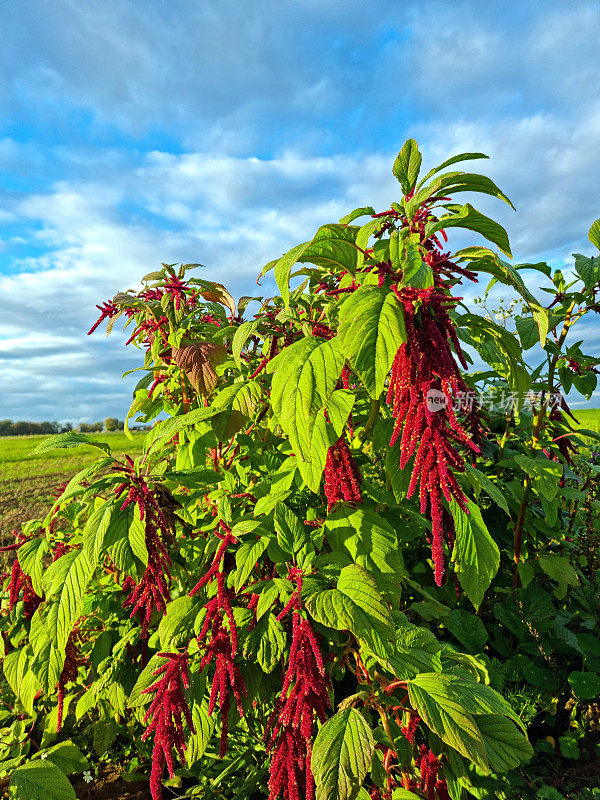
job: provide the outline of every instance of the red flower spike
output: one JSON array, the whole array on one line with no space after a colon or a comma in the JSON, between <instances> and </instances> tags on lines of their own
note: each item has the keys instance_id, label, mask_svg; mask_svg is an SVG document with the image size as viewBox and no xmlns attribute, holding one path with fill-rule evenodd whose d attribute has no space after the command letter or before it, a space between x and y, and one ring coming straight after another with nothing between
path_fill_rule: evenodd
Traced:
<instances>
[{"instance_id":1,"label":"red flower spike","mask_svg":"<svg viewBox=\"0 0 600 800\"><path fill-rule=\"evenodd\" d=\"M442 495L448 503L453 499L467 512L467 500L453 473L465 471L465 463L457 448L464 447L476 453L480 449L456 418L453 401L469 392L455 361L451 345L462 364L466 363L446 307L457 301L438 288L418 289L411 287L398 288L395 284L393 289L404 310L407 341L400 346L393 363L387 397L396 422L389 446L400 440L400 466L403 470L413 456L414 460L407 496L413 496L418 486L421 512L429 515L432 525L432 553L436 585L443 585L446 572L444 541L453 535L442 501Z\"/></svg>"},{"instance_id":2,"label":"red flower spike","mask_svg":"<svg viewBox=\"0 0 600 800\"><path fill-rule=\"evenodd\" d=\"M328 449L324 473L325 477L324 491L328 502L328 511L337 502L344 501L357 504L362 503L362 497L360 489L361 477L344 436Z\"/></svg>"},{"instance_id":3,"label":"red flower spike","mask_svg":"<svg viewBox=\"0 0 600 800\"><path fill-rule=\"evenodd\" d=\"M37 595L33 588L31 577L24 573L21 566L17 555L12 565L11 576L9 586L9 611L11 611L17 603L22 591L24 608L23 612L25 619L31 619L39 606L42 602L42 598ZM15 550L17 551L28 539L21 533L12 532L16 535L16 542L12 545L3 548L4 551Z\"/></svg>"},{"instance_id":4,"label":"red flower spike","mask_svg":"<svg viewBox=\"0 0 600 800\"><path fill-rule=\"evenodd\" d=\"M195 733L190 711L184 692L189 686L188 653L171 653L161 652L159 656L169 660L152 673L158 679L142 692L155 695L144 717L144 723L151 719L150 725L142 735L142 740L146 740L150 735L154 733L150 787L153 800L161 800L161 781L165 762L170 777L174 779L173 749L183 764L186 747L183 725L184 718L191 732Z\"/></svg>"}]
</instances>

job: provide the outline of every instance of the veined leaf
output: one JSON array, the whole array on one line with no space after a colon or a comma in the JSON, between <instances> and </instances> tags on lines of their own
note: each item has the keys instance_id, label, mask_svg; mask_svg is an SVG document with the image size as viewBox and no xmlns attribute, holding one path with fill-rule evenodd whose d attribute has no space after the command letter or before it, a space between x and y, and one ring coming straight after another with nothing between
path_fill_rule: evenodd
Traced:
<instances>
[{"instance_id":1,"label":"veined leaf","mask_svg":"<svg viewBox=\"0 0 600 800\"><path fill-rule=\"evenodd\" d=\"M452 227L459 227L471 230L480 234L493 243L505 254L512 258L508 236L504 228L498 223L483 214L468 203L463 205L459 212L444 215L436 222L430 223L426 229L427 239L442 230Z\"/></svg>"},{"instance_id":2,"label":"veined leaf","mask_svg":"<svg viewBox=\"0 0 600 800\"><path fill-rule=\"evenodd\" d=\"M259 320L249 320L240 324L233 337L232 344L232 354L237 366L241 369L242 366L241 353L247 341L254 332L259 324Z\"/></svg>"},{"instance_id":3,"label":"veined leaf","mask_svg":"<svg viewBox=\"0 0 600 800\"><path fill-rule=\"evenodd\" d=\"M514 209L514 206L507 196L500 190L492 180L483 175L473 173L457 172L442 174L435 181L440 181L440 185L435 194L440 197L466 191L471 192L481 193L493 196L504 201Z\"/></svg>"},{"instance_id":4,"label":"veined leaf","mask_svg":"<svg viewBox=\"0 0 600 800\"><path fill-rule=\"evenodd\" d=\"M313 618L324 625L339 630L349 630L359 638L364 639L375 653L381 653L385 648L385 644L395 640L395 634L389 609L383 602L373 579L369 573L357 564L350 564L341 570L336 588L317 592L306 598L306 608Z\"/></svg>"},{"instance_id":5,"label":"veined leaf","mask_svg":"<svg viewBox=\"0 0 600 800\"><path fill-rule=\"evenodd\" d=\"M375 743L371 729L360 712L351 708L337 713L324 724L319 731L315 740L311 760L311 766L315 781L316 800L355 800L370 767L375 747Z\"/></svg>"},{"instance_id":6,"label":"veined leaf","mask_svg":"<svg viewBox=\"0 0 600 800\"><path fill-rule=\"evenodd\" d=\"M453 164L468 160L487 159L490 157L482 153L474 152L472 153L465 153L454 156L446 160L436 167L430 170L422 179L417 186L417 189L424 184L431 177L447 167Z\"/></svg>"},{"instance_id":7,"label":"veined leaf","mask_svg":"<svg viewBox=\"0 0 600 800\"><path fill-rule=\"evenodd\" d=\"M72 785L60 769L50 760L29 760L27 763L15 770L10 781L10 796L16 800L76 800L76 795Z\"/></svg>"},{"instance_id":8,"label":"veined leaf","mask_svg":"<svg viewBox=\"0 0 600 800\"><path fill-rule=\"evenodd\" d=\"M456 695L452 688L451 676L438 673L423 673L408 681L408 689L412 707L416 709L427 726L444 742L472 761L483 770L487 771L487 762L484 741L472 715Z\"/></svg>"},{"instance_id":9,"label":"veined leaf","mask_svg":"<svg viewBox=\"0 0 600 800\"><path fill-rule=\"evenodd\" d=\"M31 451L30 455L41 454L56 449L61 449L77 447L83 444L87 444L100 449L108 455L112 452L109 445L85 434L74 431L70 431L64 433L53 435L49 437L39 444L35 449Z\"/></svg>"},{"instance_id":10,"label":"veined leaf","mask_svg":"<svg viewBox=\"0 0 600 800\"><path fill-rule=\"evenodd\" d=\"M377 398L381 395L384 383L400 345L406 340L403 312L394 294L383 287L368 286L360 288L348 297L340 309L340 324L338 336L344 354L360 377L372 397Z\"/></svg>"},{"instance_id":11,"label":"veined leaf","mask_svg":"<svg viewBox=\"0 0 600 800\"><path fill-rule=\"evenodd\" d=\"M526 737L516 726L512 721L504 716L491 714L476 717L476 721L485 745L485 749L491 769L496 772L504 772L516 768L529 761L533 755L533 749Z\"/></svg>"},{"instance_id":12,"label":"veined leaf","mask_svg":"<svg viewBox=\"0 0 600 800\"><path fill-rule=\"evenodd\" d=\"M286 358L271 362L275 367L271 391L271 402L274 413L285 432L290 436L292 445L305 461L311 461L311 434L317 412L324 407L334 389L342 370L344 359L337 337L328 341L312 336L304 338L285 349L282 355Z\"/></svg>"},{"instance_id":13,"label":"veined leaf","mask_svg":"<svg viewBox=\"0 0 600 800\"><path fill-rule=\"evenodd\" d=\"M591 243L600 249L600 220L596 220L592 225L588 233L588 237Z\"/></svg>"},{"instance_id":14,"label":"veined leaf","mask_svg":"<svg viewBox=\"0 0 600 800\"><path fill-rule=\"evenodd\" d=\"M422 157L419 151L417 143L414 139L407 139L395 160L393 168L393 174L401 184L402 190L405 195L409 193L415 185L421 167Z\"/></svg>"},{"instance_id":15,"label":"veined leaf","mask_svg":"<svg viewBox=\"0 0 600 800\"><path fill-rule=\"evenodd\" d=\"M497 545L490 535L477 505L469 500L468 504L469 514L465 514L454 500L451 504L451 510L455 521L456 535L452 556L458 578L468 597L476 608L482 603L483 597L498 569L500 561L500 553Z\"/></svg>"},{"instance_id":16,"label":"veined leaf","mask_svg":"<svg viewBox=\"0 0 600 800\"><path fill-rule=\"evenodd\" d=\"M85 592L94 571L94 565L88 558L84 550L80 550L70 562L65 572L64 581L57 593L58 602L49 609L47 627L52 640L58 649L64 648L70 635L82 612ZM67 558L68 554L62 558Z\"/></svg>"}]
</instances>

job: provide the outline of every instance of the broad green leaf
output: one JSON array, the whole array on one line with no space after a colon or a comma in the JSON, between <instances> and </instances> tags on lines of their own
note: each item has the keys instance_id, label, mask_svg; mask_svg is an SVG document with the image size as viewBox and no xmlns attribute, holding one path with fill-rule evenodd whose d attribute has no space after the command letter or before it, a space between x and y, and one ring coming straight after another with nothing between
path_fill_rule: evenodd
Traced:
<instances>
[{"instance_id":1,"label":"broad green leaf","mask_svg":"<svg viewBox=\"0 0 600 800\"><path fill-rule=\"evenodd\" d=\"M479 607L488 588L499 567L500 557L498 546L490 535L477 505L469 500L468 505L469 514L465 513L454 500L451 504L451 510L455 521L456 537L452 555L456 573L465 592L475 607Z\"/></svg>"},{"instance_id":2,"label":"broad green leaf","mask_svg":"<svg viewBox=\"0 0 600 800\"><path fill-rule=\"evenodd\" d=\"M211 423L213 429L220 441L227 442L242 429L254 412L262 394L261 386L256 380L249 381L245 380L224 388L217 396L213 402L213 407L222 410L212 418Z\"/></svg>"},{"instance_id":3,"label":"broad green leaf","mask_svg":"<svg viewBox=\"0 0 600 800\"><path fill-rule=\"evenodd\" d=\"M271 539L269 535L259 535L255 541L249 541L241 543L236 551L236 568L234 580L234 587L236 594L242 588L260 558L266 549Z\"/></svg>"},{"instance_id":4,"label":"broad green leaf","mask_svg":"<svg viewBox=\"0 0 600 800\"><path fill-rule=\"evenodd\" d=\"M402 190L405 195L409 193L414 187L419 174L422 158L418 148L417 142L413 139L407 139L395 160L393 168L393 174L401 184Z\"/></svg>"},{"instance_id":5,"label":"broad green leaf","mask_svg":"<svg viewBox=\"0 0 600 800\"><path fill-rule=\"evenodd\" d=\"M186 764L189 768L203 757L204 753L213 733L216 723L216 715L209 716L208 711L208 701L204 699L200 702L194 702L191 709L192 722L194 729L194 733L190 733L187 739L187 745L185 754L186 760Z\"/></svg>"},{"instance_id":6,"label":"broad green leaf","mask_svg":"<svg viewBox=\"0 0 600 800\"><path fill-rule=\"evenodd\" d=\"M390 525L372 509L362 508L355 509L342 503L328 516L324 524L324 532L331 548L348 554L354 562L365 568L371 574L376 575L382 586L396 599L398 595L400 582L404 573L404 568L396 534Z\"/></svg>"},{"instance_id":7,"label":"broad green leaf","mask_svg":"<svg viewBox=\"0 0 600 800\"><path fill-rule=\"evenodd\" d=\"M579 586L579 579L574 568L567 558L557 555L539 556L539 564L543 571L552 579L573 586Z\"/></svg>"},{"instance_id":8,"label":"broad green leaf","mask_svg":"<svg viewBox=\"0 0 600 800\"><path fill-rule=\"evenodd\" d=\"M333 271L346 271L352 274L356 272L357 257L358 253L355 242L358 227L342 224L325 224L320 227L306 249L297 260L304 263L311 263Z\"/></svg>"},{"instance_id":9,"label":"broad green leaf","mask_svg":"<svg viewBox=\"0 0 600 800\"><path fill-rule=\"evenodd\" d=\"M279 503L276 508L274 520L274 524L277 535L277 540L281 548L292 556L299 553L308 542L309 538L306 528L300 519L283 503Z\"/></svg>"},{"instance_id":10,"label":"broad green leaf","mask_svg":"<svg viewBox=\"0 0 600 800\"><path fill-rule=\"evenodd\" d=\"M531 317L526 317L516 316L515 322L523 350L527 350L534 346L539 340L539 330L536 321Z\"/></svg>"},{"instance_id":11,"label":"broad green leaf","mask_svg":"<svg viewBox=\"0 0 600 800\"><path fill-rule=\"evenodd\" d=\"M64 664L65 656L64 651L57 649L52 642L46 626L46 619L42 617L41 611L39 608L32 617L30 629L29 639L33 652L33 657L30 663L31 669L39 683L45 692L52 692L58 681Z\"/></svg>"},{"instance_id":12,"label":"broad green leaf","mask_svg":"<svg viewBox=\"0 0 600 800\"><path fill-rule=\"evenodd\" d=\"M370 648L378 654L385 650L387 645L395 640L395 634L389 609L383 602L373 579L369 573L357 564L351 564L341 570L336 588L316 592L306 598L306 608L314 619L324 625L339 630L349 630L360 639L364 639Z\"/></svg>"},{"instance_id":13,"label":"broad green leaf","mask_svg":"<svg viewBox=\"0 0 600 800\"><path fill-rule=\"evenodd\" d=\"M384 382L388 375L399 347L406 339L403 312L394 294L383 287L368 286L360 288L349 296L344 302L340 310L340 325L338 334L343 352L373 398L378 398L383 390Z\"/></svg>"},{"instance_id":14,"label":"broad green leaf","mask_svg":"<svg viewBox=\"0 0 600 800\"><path fill-rule=\"evenodd\" d=\"M124 510L118 508L114 511L105 535L104 542L107 552L117 567L137 579L137 567L136 558L145 567L148 562L148 554L145 537L145 525L140 516L139 508L135 505L131 505Z\"/></svg>"},{"instance_id":15,"label":"broad green leaf","mask_svg":"<svg viewBox=\"0 0 600 800\"><path fill-rule=\"evenodd\" d=\"M597 700L600 695L600 675L594 672L572 671L568 678L575 694L581 699Z\"/></svg>"},{"instance_id":16,"label":"broad green leaf","mask_svg":"<svg viewBox=\"0 0 600 800\"><path fill-rule=\"evenodd\" d=\"M551 502L555 498L559 488L559 482L563 472L563 467L561 463L552 461L546 457L535 458L523 455L518 455L513 458L533 480L534 487L539 494Z\"/></svg>"},{"instance_id":17,"label":"broad green leaf","mask_svg":"<svg viewBox=\"0 0 600 800\"><path fill-rule=\"evenodd\" d=\"M43 559L48 551L48 540L44 537L30 540L21 545L18 551L19 562L24 573L30 576L34 590L38 596L43 596L43 576L44 568Z\"/></svg>"},{"instance_id":18,"label":"broad green leaf","mask_svg":"<svg viewBox=\"0 0 600 800\"><path fill-rule=\"evenodd\" d=\"M428 238L440 231L452 227L464 228L479 233L498 247L505 254L512 257L508 236L504 228L498 223L483 214L467 203L456 213L443 215L439 220L428 225L425 232Z\"/></svg>"},{"instance_id":19,"label":"broad green leaf","mask_svg":"<svg viewBox=\"0 0 600 800\"><path fill-rule=\"evenodd\" d=\"M311 766L315 781L316 800L355 800L362 784L369 770L375 747L375 743L371 729L360 712L351 708L339 712L329 719L320 729L315 740L311 760Z\"/></svg>"},{"instance_id":20,"label":"broad green leaf","mask_svg":"<svg viewBox=\"0 0 600 800\"><path fill-rule=\"evenodd\" d=\"M188 642L190 637L190 632L193 628L194 621L201 608L198 598L184 595L173 600L167 605L165 615L161 618L158 628L158 635L162 649L172 649Z\"/></svg>"},{"instance_id":21,"label":"broad green leaf","mask_svg":"<svg viewBox=\"0 0 600 800\"><path fill-rule=\"evenodd\" d=\"M30 664L32 656L31 647L27 646L12 651L4 658L3 667L4 675L14 694L18 697L29 716L34 716L34 698L40 687Z\"/></svg>"},{"instance_id":22,"label":"broad green leaf","mask_svg":"<svg viewBox=\"0 0 600 800\"><path fill-rule=\"evenodd\" d=\"M90 515L83 531L83 535L84 549L87 557L91 563L97 563L104 544L104 538L110 524L112 515L115 511L116 501L113 499L106 501L96 508Z\"/></svg>"},{"instance_id":23,"label":"broad green leaf","mask_svg":"<svg viewBox=\"0 0 600 800\"><path fill-rule=\"evenodd\" d=\"M342 389L334 391L329 398L326 408L328 417L337 437L341 436L345 427L354 404L356 397L353 391Z\"/></svg>"},{"instance_id":24,"label":"broad green leaf","mask_svg":"<svg viewBox=\"0 0 600 800\"><path fill-rule=\"evenodd\" d=\"M492 714L484 716L477 716L476 721L485 745L486 754L491 768L494 772L504 772L518 767L528 762L533 755L533 749L526 737L516 726L512 721L504 716Z\"/></svg>"},{"instance_id":25,"label":"broad green leaf","mask_svg":"<svg viewBox=\"0 0 600 800\"><path fill-rule=\"evenodd\" d=\"M506 514L509 514L509 510L505 495L501 489L484 473L467 463L465 471L467 476L476 490L482 489L498 506L504 510Z\"/></svg>"},{"instance_id":26,"label":"broad green leaf","mask_svg":"<svg viewBox=\"0 0 600 800\"><path fill-rule=\"evenodd\" d=\"M85 592L94 571L94 566L87 557L86 552L82 550L77 552L65 571L64 582L57 592L57 602L49 610L47 626L52 641L59 650L64 648L73 629L82 614Z\"/></svg>"},{"instance_id":27,"label":"broad green leaf","mask_svg":"<svg viewBox=\"0 0 600 800\"><path fill-rule=\"evenodd\" d=\"M272 361L271 365L275 364L271 392L271 402L273 410L280 424L290 438L292 446L298 455L305 461L311 461L311 436L317 412L324 407L333 391L341 373L344 361L338 338L327 341L309 335L290 346L281 354L285 358Z\"/></svg>"},{"instance_id":28,"label":"broad green leaf","mask_svg":"<svg viewBox=\"0 0 600 800\"><path fill-rule=\"evenodd\" d=\"M32 760L15 770L10 780L9 797L13 800L76 800L76 794L69 780L57 766L49 760Z\"/></svg>"},{"instance_id":29,"label":"broad green leaf","mask_svg":"<svg viewBox=\"0 0 600 800\"><path fill-rule=\"evenodd\" d=\"M112 452L109 445L85 434L74 431L70 431L64 433L53 435L49 437L39 444L29 455L45 453L55 449L61 449L77 447L83 444L87 444L100 449L108 455Z\"/></svg>"},{"instance_id":30,"label":"broad green leaf","mask_svg":"<svg viewBox=\"0 0 600 800\"><path fill-rule=\"evenodd\" d=\"M591 258L578 254L573 254L575 261L575 271L584 283L586 290L591 290L597 284L600 277L600 261L596 258Z\"/></svg>"},{"instance_id":31,"label":"broad green leaf","mask_svg":"<svg viewBox=\"0 0 600 800\"><path fill-rule=\"evenodd\" d=\"M71 741L65 741L51 747L43 751L46 759L50 761L66 775L81 773L89 767L89 762L78 747Z\"/></svg>"},{"instance_id":32,"label":"broad green leaf","mask_svg":"<svg viewBox=\"0 0 600 800\"><path fill-rule=\"evenodd\" d=\"M274 265L274 269L275 279L285 306L289 307L289 282L292 269L311 242L305 242L305 243L297 245L277 260Z\"/></svg>"},{"instance_id":33,"label":"broad green leaf","mask_svg":"<svg viewBox=\"0 0 600 800\"><path fill-rule=\"evenodd\" d=\"M265 673L271 673L279 663L284 653L286 641L286 637L284 629L273 613L269 612L262 617L248 635L244 647L244 657L252 662L256 661Z\"/></svg>"},{"instance_id":34,"label":"broad green leaf","mask_svg":"<svg viewBox=\"0 0 600 800\"><path fill-rule=\"evenodd\" d=\"M441 197L455 194L466 191L487 194L502 200L514 209L514 206L507 196L501 191L491 179L486 176L474 173L456 172L442 174L436 178L436 182L440 182L439 188L436 189L436 196Z\"/></svg>"},{"instance_id":35,"label":"broad green leaf","mask_svg":"<svg viewBox=\"0 0 600 800\"><path fill-rule=\"evenodd\" d=\"M472 761L483 770L488 769L483 739L473 717L458 698L453 690L451 676L435 673L423 673L408 681L408 689L412 707L416 709L427 726L444 742Z\"/></svg>"},{"instance_id":36,"label":"broad green leaf","mask_svg":"<svg viewBox=\"0 0 600 800\"><path fill-rule=\"evenodd\" d=\"M406 246L402 280L402 285L422 289L428 288L433 286L434 280L433 272L430 266L423 261L418 246L412 242L408 242Z\"/></svg>"},{"instance_id":37,"label":"broad green leaf","mask_svg":"<svg viewBox=\"0 0 600 800\"><path fill-rule=\"evenodd\" d=\"M234 334L232 342L232 354L237 366L241 369L243 363L241 357L242 351L246 343L258 326L260 320L249 320L241 323Z\"/></svg>"},{"instance_id":38,"label":"broad green leaf","mask_svg":"<svg viewBox=\"0 0 600 800\"><path fill-rule=\"evenodd\" d=\"M444 622L449 631L454 635L469 652L474 653L481 653L488 638L488 634L484 624L481 619L466 611L459 609L453 609Z\"/></svg>"}]
</instances>

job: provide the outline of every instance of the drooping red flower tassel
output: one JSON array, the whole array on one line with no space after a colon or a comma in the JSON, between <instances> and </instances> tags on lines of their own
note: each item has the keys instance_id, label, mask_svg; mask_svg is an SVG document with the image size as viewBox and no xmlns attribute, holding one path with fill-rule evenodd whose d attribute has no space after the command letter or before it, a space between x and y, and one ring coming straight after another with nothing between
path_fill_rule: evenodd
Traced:
<instances>
[{"instance_id":1,"label":"drooping red flower tassel","mask_svg":"<svg viewBox=\"0 0 600 800\"><path fill-rule=\"evenodd\" d=\"M301 572L295 569L290 572L290 578L297 583L296 589L279 617L292 610L292 641L289 660L280 696L277 701L266 731L267 748L271 755L269 786L269 800L275 800L281 796L286 800L312 800L314 793L314 780L311 769L312 739L315 720L324 722L327 716L327 709L331 707L328 689L329 685L317 639L309 621L300 615Z\"/></svg>"},{"instance_id":2,"label":"drooping red flower tassel","mask_svg":"<svg viewBox=\"0 0 600 800\"><path fill-rule=\"evenodd\" d=\"M240 717L244 716L242 701L247 692L240 670L235 660L238 648L237 630L231 602L235 592L226 586L226 577L221 568L228 545L238 542L225 522L220 520L215 534L221 541L209 569L190 592L192 596L216 578L217 592L204 606L206 613L197 639L200 646L204 645L205 649L199 670L202 670L214 663L215 669L212 682L208 711L211 716L218 702L221 718L220 758L226 754L228 739L228 715L231 704L231 694L234 697ZM224 625L227 618L228 630Z\"/></svg>"},{"instance_id":3,"label":"drooping red flower tassel","mask_svg":"<svg viewBox=\"0 0 600 800\"><path fill-rule=\"evenodd\" d=\"M158 678L152 685L143 690L144 694L154 693L154 698L144 717L144 724L150 719L150 724L141 737L145 740L154 733L150 787L153 800L161 800L161 782L165 762L170 777L174 779L173 749L183 764L186 745L183 724L183 719L187 722L191 733L195 733L190 711L185 695L185 689L189 688L188 653L174 653L160 652L159 656L169 660L152 673Z\"/></svg>"},{"instance_id":4,"label":"drooping red flower tassel","mask_svg":"<svg viewBox=\"0 0 600 800\"><path fill-rule=\"evenodd\" d=\"M130 593L124 602L124 607L133 607L130 617L139 615L142 628L142 637L147 636L153 610L163 614L166 610L166 606L170 599L169 586L171 578L170 573L171 561L160 535L166 537L169 533L169 525L152 489L148 486L144 478L136 474L133 461L127 456L127 463L118 467L125 474L126 480L116 488L116 497L126 496L120 509L124 510L131 505L137 505L141 520L145 525L145 542L148 558L146 569L138 584L128 575L122 588Z\"/></svg>"},{"instance_id":5,"label":"drooping red flower tassel","mask_svg":"<svg viewBox=\"0 0 600 800\"><path fill-rule=\"evenodd\" d=\"M393 364L387 398L396 421L390 446L400 439L400 466L403 470L414 455L414 463L407 496L411 497L419 486L421 513L429 515L432 523L432 555L437 585L441 585L445 578L444 538L445 534L442 495L448 503L453 498L463 510L467 512L467 500L453 473L465 471L465 463L457 448L461 446L480 452L456 417L453 405L454 399L468 391L453 356L451 344L464 367L466 363L447 309L455 300L436 288L420 289L392 286L397 298L404 308L407 341L400 346ZM415 302L420 306L417 314Z\"/></svg>"},{"instance_id":6,"label":"drooping red flower tassel","mask_svg":"<svg viewBox=\"0 0 600 800\"><path fill-rule=\"evenodd\" d=\"M19 600L19 596L22 591L23 597L23 612L25 619L31 619L33 615L41 603L43 599L37 595L33 588L31 577L24 572L21 566L17 555L12 565L11 576L9 587L9 611L11 611ZM23 534L12 531L17 538L14 544L1 549L6 550L17 550L28 540Z\"/></svg>"},{"instance_id":7,"label":"drooping red flower tassel","mask_svg":"<svg viewBox=\"0 0 600 800\"><path fill-rule=\"evenodd\" d=\"M342 435L337 442L328 448L324 473L325 477L324 491L328 502L328 511L336 502L343 501L354 503L363 503L360 489L361 477L345 439Z\"/></svg>"}]
</instances>

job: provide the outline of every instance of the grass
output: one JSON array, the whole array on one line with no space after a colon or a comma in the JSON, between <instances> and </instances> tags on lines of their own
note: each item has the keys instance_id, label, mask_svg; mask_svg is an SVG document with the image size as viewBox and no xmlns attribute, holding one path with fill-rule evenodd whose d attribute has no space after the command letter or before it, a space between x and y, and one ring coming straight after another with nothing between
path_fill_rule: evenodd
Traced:
<instances>
[{"instance_id":1,"label":"grass","mask_svg":"<svg viewBox=\"0 0 600 800\"><path fill-rule=\"evenodd\" d=\"M579 410L574 407L573 412L579 423L579 427L595 431L600 433L600 409L595 408L593 409L583 409Z\"/></svg>"},{"instance_id":2,"label":"grass","mask_svg":"<svg viewBox=\"0 0 600 800\"><path fill-rule=\"evenodd\" d=\"M61 483L70 479L75 473L102 455L97 448L84 445L74 448L56 450L30 456L31 451L48 437L43 436L0 437L0 541L5 539L25 521L44 516L54 499L53 494ZM118 457L125 454L138 455L141 451L145 433L133 433L133 443L121 432L90 434L95 438L109 443L114 455Z\"/></svg>"}]
</instances>

